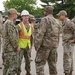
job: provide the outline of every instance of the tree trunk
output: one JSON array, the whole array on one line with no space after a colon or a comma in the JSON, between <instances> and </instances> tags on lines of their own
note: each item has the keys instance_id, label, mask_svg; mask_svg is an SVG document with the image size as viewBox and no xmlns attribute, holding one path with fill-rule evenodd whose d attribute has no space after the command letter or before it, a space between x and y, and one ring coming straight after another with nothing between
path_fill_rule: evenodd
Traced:
<instances>
[{"instance_id":1,"label":"tree trunk","mask_svg":"<svg viewBox=\"0 0 75 75\"><path fill-rule=\"evenodd\" d=\"M62 5L64 2L64 0L62 0Z\"/></svg>"},{"instance_id":2,"label":"tree trunk","mask_svg":"<svg viewBox=\"0 0 75 75\"><path fill-rule=\"evenodd\" d=\"M47 2L48 7L49 6L49 2Z\"/></svg>"}]
</instances>

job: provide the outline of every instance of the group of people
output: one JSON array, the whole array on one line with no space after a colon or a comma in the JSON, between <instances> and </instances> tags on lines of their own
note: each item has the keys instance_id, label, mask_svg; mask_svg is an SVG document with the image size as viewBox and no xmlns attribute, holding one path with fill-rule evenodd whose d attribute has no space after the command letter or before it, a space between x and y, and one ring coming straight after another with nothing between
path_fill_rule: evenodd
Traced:
<instances>
[{"instance_id":1,"label":"group of people","mask_svg":"<svg viewBox=\"0 0 75 75\"><path fill-rule=\"evenodd\" d=\"M58 20L55 19L52 14L53 14L53 9L55 8L48 6L46 6L44 10L45 17L41 19L41 21L39 25L38 34L37 33L34 39L34 46L36 51L37 51L35 60L36 66L36 71L37 75L44 75L44 65L46 64L46 60L48 62L49 70L49 74L52 75L57 75L57 67L56 69L57 59L58 55L57 50L59 44L60 34L60 25L58 21ZM58 14L56 14L58 17L60 21L61 19L62 25L62 38L63 54L63 62L64 74L67 75L72 75L73 69L73 53L75 41L75 25L74 21L75 19L74 17L71 21L68 17L68 15L66 11L65 10L61 10Z\"/></svg>"},{"instance_id":2,"label":"group of people","mask_svg":"<svg viewBox=\"0 0 75 75\"><path fill-rule=\"evenodd\" d=\"M31 20L29 19L30 15L28 11L27 10L23 10L21 13L22 22L17 25L15 25L16 19L17 19L17 15L20 15L17 11L16 9L12 8L8 10L8 18L3 25L3 28L1 29L0 30L2 34L3 40L3 49L2 53L4 58L4 64L3 75L13 75L18 74L16 75L21 75L21 65L23 57L24 56L25 61L25 65L26 75L31 75L31 68L30 64L31 50L33 43L36 51L35 65L36 67L36 74L39 75L45 75L44 72L44 67L46 63L46 61L48 62L49 70L50 75L57 75L57 67L56 69L57 59L58 55L57 50L59 44L60 34L60 25L58 21L53 16L53 10L54 8L50 6L46 6L44 9L44 14L46 16L42 18L40 22L36 24L35 21L36 21L34 17L32 16L33 19ZM62 38L63 44L62 42L63 48L63 63L64 71L65 75L72 75L73 67L73 53L75 41L75 25L72 20L68 19L67 14L67 12L63 10L62 10L57 14L58 18L62 21Z\"/></svg>"}]
</instances>

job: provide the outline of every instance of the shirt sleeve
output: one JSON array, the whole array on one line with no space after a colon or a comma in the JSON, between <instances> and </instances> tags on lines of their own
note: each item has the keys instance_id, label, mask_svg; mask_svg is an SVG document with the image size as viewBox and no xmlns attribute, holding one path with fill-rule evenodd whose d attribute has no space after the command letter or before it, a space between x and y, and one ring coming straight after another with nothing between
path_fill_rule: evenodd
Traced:
<instances>
[{"instance_id":1,"label":"shirt sleeve","mask_svg":"<svg viewBox=\"0 0 75 75\"><path fill-rule=\"evenodd\" d=\"M18 46L18 33L16 28L17 27L12 24L14 23L10 23L10 25L8 25L7 32L8 30L8 35L10 43L15 50Z\"/></svg>"},{"instance_id":2,"label":"shirt sleeve","mask_svg":"<svg viewBox=\"0 0 75 75\"><path fill-rule=\"evenodd\" d=\"M75 42L75 24L73 23L72 22L72 27L73 31L72 29L73 33L73 38Z\"/></svg>"},{"instance_id":3,"label":"shirt sleeve","mask_svg":"<svg viewBox=\"0 0 75 75\"><path fill-rule=\"evenodd\" d=\"M16 27L18 30L19 33L21 30L20 26L18 25Z\"/></svg>"},{"instance_id":4,"label":"shirt sleeve","mask_svg":"<svg viewBox=\"0 0 75 75\"><path fill-rule=\"evenodd\" d=\"M73 34L73 38L75 41L75 24L71 21L72 22L68 22L68 26L72 32Z\"/></svg>"},{"instance_id":5,"label":"shirt sleeve","mask_svg":"<svg viewBox=\"0 0 75 75\"><path fill-rule=\"evenodd\" d=\"M1 13L0 16L0 34L2 34L2 32L3 26L2 28L3 24L3 19Z\"/></svg>"}]
</instances>

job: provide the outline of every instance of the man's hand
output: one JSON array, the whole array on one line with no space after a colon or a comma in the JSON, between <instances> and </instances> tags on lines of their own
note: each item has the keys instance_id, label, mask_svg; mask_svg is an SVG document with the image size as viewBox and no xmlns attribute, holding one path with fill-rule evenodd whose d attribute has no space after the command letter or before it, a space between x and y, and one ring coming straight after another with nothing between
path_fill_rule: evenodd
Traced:
<instances>
[{"instance_id":1,"label":"man's hand","mask_svg":"<svg viewBox=\"0 0 75 75\"><path fill-rule=\"evenodd\" d=\"M35 47L35 50L38 51L38 49L39 48Z\"/></svg>"},{"instance_id":2,"label":"man's hand","mask_svg":"<svg viewBox=\"0 0 75 75\"><path fill-rule=\"evenodd\" d=\"M69 40L69 43L74 43L75 41L75 40Z\"/></svg>"},{"instance_id":3,"label":"man's hand","mask_svg":"<svg viewBox=\"0 0 75 75\"><path fill-rule=\"evenodd\" d=\"M18 54L19 53L21 49L20 48L19 46L17 49Z\"/></svg>"},{"instance_id":4,"label":"man's hand","mask_svg":"<svg viewBox=\"0 0 75 75\"><path fill-rule=\"evenodd\" d=\"M34 45L36 51L40 50L39 49L39 46L38 45Z\"/></svg>"}]
</instances>

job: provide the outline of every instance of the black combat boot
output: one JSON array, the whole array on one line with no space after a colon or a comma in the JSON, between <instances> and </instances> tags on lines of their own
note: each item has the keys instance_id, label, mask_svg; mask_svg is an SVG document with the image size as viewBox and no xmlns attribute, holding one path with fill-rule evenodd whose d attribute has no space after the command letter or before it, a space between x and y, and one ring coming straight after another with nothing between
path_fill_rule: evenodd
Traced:
<instances>
[{"instance_id":1,"label":"black combat boot","mask_svg":"<svg viewBox=\"0 0 75 75\"><path fill-rule=\"evenodd\" d=\"M1 67L0 67L1 70L3 68Z\"/></svg>"},{"instance_id":2,"label":"black combat boot","mask_svg":"<svg viewBox=\"0 0 75 75\"><path fill-rule=\"evenodd\" d=\"M65 75L69 75L71 73L65 73Z\"/></svg>"},{"instance_id":3,"label":"black combat boot","mask_svg":"<svg viewBox=\"0 0 75 75\"><path fill-rule=\"evenodd\" d=\"M70 71L69 75L72 75L72 71Z\"/></svg>"},{"instance_id":4,"label":"black combat boot","mask_svg":"<svg viewBox=\"0 0 75 75\"><path fill-rule=\"evenodd\" d=\"M28 71L27 70L26 75L30 75L32 74Z\"/></svg>"}]
</instances>

